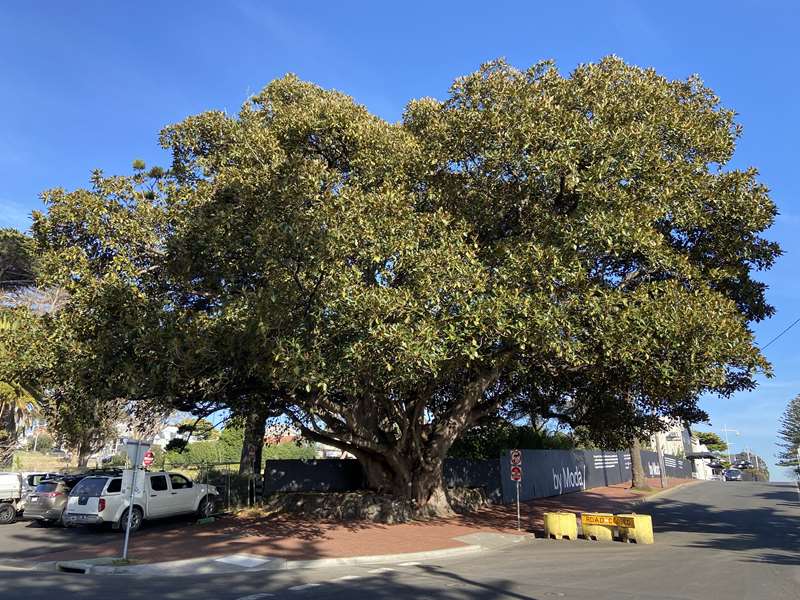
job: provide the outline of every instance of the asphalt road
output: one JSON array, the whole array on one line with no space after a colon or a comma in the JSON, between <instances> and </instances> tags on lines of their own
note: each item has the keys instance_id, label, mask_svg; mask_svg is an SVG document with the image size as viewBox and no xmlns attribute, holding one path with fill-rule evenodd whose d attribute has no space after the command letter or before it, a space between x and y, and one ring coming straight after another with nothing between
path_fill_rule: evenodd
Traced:
<instances>
[{"instance_id":1,"label":"asphalt road","mask_svg":"<svg viewBox=\"0 0 800 600\"><path fill-rule=\"evenodd\" d=\"M73 551L77 548L83 549L97 545L105 545L111 540L118 540L121 548L123 537L121 533L113 531L107 526L102 528L80 527L67 529L57 526L41 526L37 522L21 520L12 524L0 526L0 559L25 560L34 560L41 555L64 551ZM148 531L170 531L196 521L196 515L175 517L154 521L147 521L146 526ZM5 600L1 594L0 600Z\"/></svg>"},{"instance_id":2,"label":"asphalt road","mask_svg":"<svg viewBox=\"0 0 800 600\"><path fill-rule=\"evenodd\" d=\"M10 569L0 570L0 597L4 600L20 599L37 600L57 597L95 599L168 600L210 598L225 600L259 600L263 598L331 599L360 597L366 599L426 598L437 600L480 598L607 600L650 599L800 600L800 504L794 484L728 483L710 482L674 490L639 510L653 515L656 531L656 545L646 546L594 542L538 540L501 551L489 552L428 564L405 564L327 569L244 573L235 575L158 578L103 577L42 573Z\"/></svg>"}]
</instances>

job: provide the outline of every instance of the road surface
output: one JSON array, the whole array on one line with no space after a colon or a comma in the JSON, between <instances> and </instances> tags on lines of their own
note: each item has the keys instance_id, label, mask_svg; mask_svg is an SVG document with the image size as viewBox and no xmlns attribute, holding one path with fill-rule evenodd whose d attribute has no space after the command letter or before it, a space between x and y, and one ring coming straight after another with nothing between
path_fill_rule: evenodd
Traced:
<instances>
[{"instance_id":1,"label":"road surface","mask_svg":"<svg viewBox=\"0 0 800 600\"><path fill-rule=\"evenodd\" d=\"M10 569L0 569L0 595L3 599L50 600L55 597L109 600L120 598L135 600L177 600L208 598L224 600L259 600L268 598L385 600L401 598L426 598L437 600L508 598L523 600L626 600L630 599L757 600L800 600L800 505L795 485L742 482L709 482L673 490L639 510L653 515L656 532L656 545L646 546L594 542L538 540L504 550L426 564L401 564L325 569L246 573L220 576L141 578L40 573Z\"/></svg>"}]
</instances>

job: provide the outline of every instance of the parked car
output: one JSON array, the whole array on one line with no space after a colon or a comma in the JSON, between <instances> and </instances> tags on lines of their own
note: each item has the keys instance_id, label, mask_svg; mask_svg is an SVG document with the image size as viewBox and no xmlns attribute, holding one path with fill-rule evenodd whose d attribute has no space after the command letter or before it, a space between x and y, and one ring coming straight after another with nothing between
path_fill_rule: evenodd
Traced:
<instances>
[{"instance_id":1,"label":"parked car","mask_svg":"<svg viewBox=\"0 0 800 600\"><path fill-rule=\"evenodd\" d=\"M19 511L23 493L23 479L20 473L10 472L0 472L0 524L6 524L13 523L16 519Z\"/></svg>"},{"instance_id":2,"label":"parked car","mask_svg":"<svg viewBox=\"0 0 800 600\"><path fill-rule=\"evenodd\" d=\"M36 487L42 480L49 479L55 479L63 476L59 473L43 472L27 472L22 474L23 476L23 488L22 497L18 509L20 513L24 512L29 497L34 491Z\"/></svg>"},{"instance_id":3,"label":"parked car","mask_svg":"<svg viewBox=\"0 0 800 600\"><path fill-rule=\"evenodd\" d=\"M58 478L63 475L61 473L47 472L29 472L23 473L24 481L24 485L32 492L42 480Z\"/></svg>"},{"instance_id":4,"label":"parked car","mask_svg":"<svg viewBox=\"0 0 800 600\"><path fill-rule=\"evenodd\" d=\"M139 494L134 494L134 504L131 520L131 531L138 530L144 520L157 519L176 515L196 513L203 518L213 514L218 491L214 486L196 483L179 473L154 472L145 474L144 485ZM115 529L125 529L127 522L130 496L129 491L130 471L124 476L90 476L81 480L70 492L63 524L68 526L110 524ZM123 478L127 480L123 487Z\"/></svg>"},{"instance_id":5,"label":"parked car","mask_svg":"<svg viewBox=\"0 0 800 600\"><path fill-rule=\"evenodd\" d=\"M32 520L44 525L57 524L63 524L63 517L66 507L68 495L73 485L81 480L65 478L58 479L48 479L40 481L33 491L26 497L23 519Z\"/></svg>"},{"instance_id":6,"label":"parked car","mask_svg":"<svg viewBox=\"0 0 800 600\"><path fill-rule=\"evenodd\" d=\"M743 479L741 470L734 468L729 468L724 473L724 477L725 481L742 481Z\"/></svg>"}]
</instances>

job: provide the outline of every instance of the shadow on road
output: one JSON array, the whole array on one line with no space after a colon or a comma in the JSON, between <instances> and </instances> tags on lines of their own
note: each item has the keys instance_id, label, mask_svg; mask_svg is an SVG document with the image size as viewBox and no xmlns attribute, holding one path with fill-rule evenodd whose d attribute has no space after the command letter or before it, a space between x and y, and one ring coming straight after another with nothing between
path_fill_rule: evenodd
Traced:
<instances>
[{"instance_id":1,"label":"shadow on road","mask_svg":"<svg viewBox=\"0 0 800 600\"><path fill-rule=\"evenodd\" d=\"M350 582L326 581L300 595L291 587L308 585L306 575L300 572L285 577L277 574L255 578L251 575L233 575L223 578L155 578L150 580L76 575L43 575L34 577L22 572L4 574L4 600L51 600L55 592L86 600L102 600L119 596L120 586L124 586L124 599L129 600L184 600L188 598L223 600L234 600L252 595L269 594L279 597L312 597L319 600L329 598L365 598L371 600L395 600L399 598L415 598L435 600L489 600L500 599L523 600L539 600L535 597L513 591L519 583L503 579L474 580L447 571L437 566L429 566L411 578L399 573L387 573Z\"/></svg>"},{"instance_id":2,"label":"shadow on road","mask_svg":"<svg viewBox=\"0 0 800 600\"><path fill-rule=\"evenodd\" d=\"M727 484L726 492L736 499L761 498L773 501L771 506L728 508L671 499L657 499L648 503L648 512L652 513L655 533L687 532L698 534L694 540L680 544L688 547L717 549L744 553L743 560L784 565L800 565L800 504L793 484L767 484L745 483L741 484ZM765 491L754 491L753 486L763 487Z\"/></svg>"},{"instance_id":3,"label":"shadow on road","mask_svg":"<svg viewBox=\"0 0 800 600\"><path fill-rule=\"evenodd\" d=\"M22 520L10 525L0 526L0 559L34 559L42 556L66 552L77 552L76 557L82 558L86 555L91 555L98 550L113 548L115 552L120 551L123 538L122 532L113 530L109 526L95 527L80 527L66 528L58 526L43 526L36 522ZM169 536L175 535L196 521L196 517L183 515L154 521L147 521L136 537Z\"/></svg>"}]
</instances>

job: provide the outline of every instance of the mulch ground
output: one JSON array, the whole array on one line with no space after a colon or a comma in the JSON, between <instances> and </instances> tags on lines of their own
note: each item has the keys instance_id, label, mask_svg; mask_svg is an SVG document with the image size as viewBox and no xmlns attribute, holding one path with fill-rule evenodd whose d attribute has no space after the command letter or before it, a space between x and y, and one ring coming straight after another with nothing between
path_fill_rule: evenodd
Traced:
<instances>
[{"instance_id":1,"label":"mulch ground","mask_svg":"<svg viewBox=\"0 0 800 600\"><path fill-rule=\"evenodd\" d=\"M241 553L285 558L291 560L419 552L458 547L465 544L453 538L476 532L516 533L516 505L497 505L454 518L392 525L358 522L320 522L288 515L263 517L240 515L225 516L208 525L181 525L171 529L155 528L149 531L146 526L132 537L130 557L139 562L156 562L208 556ZM551 498L539 499L521 503L522 529L527 532L542 533L544 512L556 510L627 513L644 494L630 490L630 483L624 483ZM121 534L107 533L109 542L89 547L76 547L36 557L42 561L77 559L104 556L120 556ZM670 479L670 487L686 484L687 480ZM652 479L648 484L660 491L660 482Z\"/></svg>"}]
</instances>

